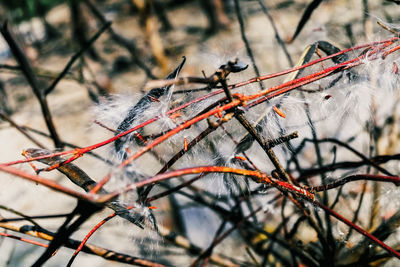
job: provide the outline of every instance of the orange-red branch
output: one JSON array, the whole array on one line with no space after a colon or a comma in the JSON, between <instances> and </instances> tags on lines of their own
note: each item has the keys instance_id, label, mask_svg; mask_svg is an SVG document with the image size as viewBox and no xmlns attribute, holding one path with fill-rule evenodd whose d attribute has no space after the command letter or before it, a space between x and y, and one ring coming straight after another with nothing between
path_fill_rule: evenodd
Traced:
<instances>
[{"instance_id":1,"label":"orange-red branch","mask_svg":"<svg viewBox=\"0 0 400 267\"><path fill-rule=\"evenodd\" d=\"M347 49L326 57L322 58L316 60L298 67L290 69L285 71L256 78L229 86L230 90L250 83L272 78L305 68L312 65L347 52L365 48L374 48L368 53L364 53L355 58L333 66L322 71L318 72L272 87L257 94L242 97L241 102L232 101L229 105L234 104L230 108L243 104L243 101L255 100L246 107L249 108L275 96L282 94L306 84L313 82L329 75L340 68L345 69L353 67L362 63L362 59L369 57L368 60L372 60L377 58L378 52L383 52L383 57L399 49L399 45L387 51L381 50L399 40L398 36L386 40L372 43ZM79 148L72 150L39 157L15 161L5 164L10 165L37 160L50 157L73 154L73 156L56 166L52 166L47 169L50 170L73 161L87 152L103 146L112 142L141 128L159 119L163 116L171 114L198 102L223 92L223 90L222 89L191 101L181 106L171 110L164 114L153 118L124 132L102 142L83 148ZM217 108L201 115L179 126L173 130L155 140L137 153L125 161L121 166L122 167L165 140L171 136L195 123L212 115L220 113L221 111L229 109L227 105Z\"/></svg>"},{"instance_id":2,"label":"orange-red branch","mask_svg":"<svg viewBox=\"0 0 400 267\"><path fill-rule=\"evenodd\" d=\"M97 196L83 193L77 192L61 185L51 180L41 177L37 175L34 175L12 167L0 164L0 171L12 174L20 177L26 180L28 180L45 186L56 191L66 194L79 199L86 200L92 202L97 202Z\"/></svg>"},{"instance_id":3,"label":"orange-red branch","mask_svg":"<svg viewBox=\"0 0 400 267\"><path fill-rule=\"evenodd\" d=\"M47 248L48 246L49 245L45 244L32 240L20 237L14 235L1 232L0 231L0 236L2 236L14 239L28 243L39 246Z\"/></svg>"},{"instance_id":4,"label":"orange-red branch","mask_svg":"<svg viewBox=\"0 0 400 267\"><path fill-rule=\"evenodd\" d=\"M119 191L112 193L107 196L112 198L117 196L122 193L151 184L154 184L161 181L186 175L194 174L215 173L227 173L236 174L244 176L248 176L258 183L262 183L277 187L285 191L297 194L298 195L309 200L314 201L315 197L312 193L305 189L276 179L268 176L262 172L243 169L232 168L223 166L203 166L201 167L197 167L182 169L160 174L144 180L132 184Z\"/></svg>"},{"instance_id":5,"label":"orange-red branch","mask_svg":"<svg viewBox=\"0 0 400 267\"><path fill-rule=\"evenodd\" d=\"M333 210L329 208L321 203L320 203L316 201L313 203L320 207L326 212L340 221L344 223L355 230L373 241L381 247L397 258L400 259L400 253L377 238L369 233L365 230L357 225L348 220Z\"/></svg>"}]
</instances>

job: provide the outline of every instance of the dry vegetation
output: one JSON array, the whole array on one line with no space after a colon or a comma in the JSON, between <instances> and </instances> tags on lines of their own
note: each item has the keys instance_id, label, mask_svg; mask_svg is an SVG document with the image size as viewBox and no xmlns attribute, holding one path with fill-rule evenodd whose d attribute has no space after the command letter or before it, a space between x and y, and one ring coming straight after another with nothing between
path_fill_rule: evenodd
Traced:
<instances>
[{"instance_id":1,"label":"dry vegetation","mask_svg":"<svg viewBox=\"0 0 400 267\"><path fill-rule=\"evenodd\" d=\"M147 266L397 266L400 258L400 243L397 228L400 223L398 188L400 181L400 151L399 35L396 23L399 16L398 1L381 0L323 1L280 0L270 1L208 0L203 1L87 0L69 0L48 6L47 1L30 1L34 16L23 22L18 16L20 8L5 2L1 8L0 95L0 210L0 266L105 266L126 264Z\"/></svg>"}]
</instances>

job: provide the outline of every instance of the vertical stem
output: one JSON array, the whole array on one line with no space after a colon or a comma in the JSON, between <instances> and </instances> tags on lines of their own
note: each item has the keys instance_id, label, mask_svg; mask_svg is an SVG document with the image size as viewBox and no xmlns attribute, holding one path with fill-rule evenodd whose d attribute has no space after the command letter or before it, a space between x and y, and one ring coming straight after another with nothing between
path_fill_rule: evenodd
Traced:
<instances>
[{"instance_id":1,"label":"vertical stem","mask_svg":"<svg viewBox=\"0 0 400 267\"><path fill-rule=\"evenodd\" d=\"M240 7L239 0L234 0L235 8L236 13L238 20L240 26L241 36L246 48L247 53L251 60L255 73L257 77L260 77L260 73L255 61L255 59L251 48L245 33L245 29L243 17L241 12ZM264 90L264 87L262 82L259 82L260 88L262 90Z\"/></svg>"},{"instance_id":2,"label":"vertical stem","mask_svg":"<svg viewBox=\"0 0 400 267\"><path fill-rule=\"evenodd\" d=\"M4 38L7 42L14 56L32 89L35 95L39 102L43 116L45 120L46 124L54 143L55 147L62 148L63 144L60 139L55 128L44 92L40 88L39 83L36 78L32 70L29 62L25 55L12 36L8 28L8 24L6 21L2 26L0 30Z\"/></svg>"},{"instance_id":3,"label":"vertical stem","mask_svg":"<svg viewBox=\"0 0 400 267\"><path fill-rule=\"evenodd\" d=\"M275 34L275 37L278 43L281 47L288 61L290 66L293 67L294 64L285 44L285 43L280 36L278 30L272 17L268 10L267 6L265 5L263 0L258 0L259 3L264 13L267 17L270 22Z\"/></svg>"},{"instance_id":4,"label":"vertical stem","mask_svg":"<svg viewBox=\"0 0 400 267\"><path fill-rule=\"evenodd\" d=\"M320 149L319 144L317 141L317 135L314 124L311 118L311 115L309 107L305 104L305 109L310 127L312 135L315 150L317 158L317 163L320 168L323 166L323 161ZM326 251L327 262L328 261L333 262L333 258L335 253L335 240L332 233L332 226L330 217L328 213L325 213L326 229L328 243L330 244L330 249L332 249L332 251ZM325 190L323 193L323 204L327 206L329 205L328 193ZM325 182L326 177L324 173L321 173L321 181L323 185ZM302 96L304 100L305 98L304 93L302 93ZM317 220L319 216L315 212L317 218ZM321 228L323 227L322 223L320 224Z\"/></svg>"}]
</instances>

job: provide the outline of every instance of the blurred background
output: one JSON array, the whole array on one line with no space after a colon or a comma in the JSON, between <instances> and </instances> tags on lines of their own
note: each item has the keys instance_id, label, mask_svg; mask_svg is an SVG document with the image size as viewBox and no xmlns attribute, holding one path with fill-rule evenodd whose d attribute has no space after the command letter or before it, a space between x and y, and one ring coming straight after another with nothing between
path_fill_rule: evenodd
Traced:
<instances>
[{"instance_id":1,"label":"blurred background","mask_svg":"<svg viewBox=\"0 0 400 267\"><path fill-rule=\"evenodd\" d=\"M51 138L37 98L6 41L0 36L0 163L22 158L21 151L38 144L23 135L16 125L48 149L89 146L114 135L100 124L116 129L130 107L146 93L145 84L151 80L161 79L174 70L185 56L186 62L179 76L210 76L221 65L236 58L250 66L247 70L230 77L229 84L286 69L295 65L306 47L320 40L327 41L341 49L390 37L390 33L377 25L376 21L383 21L397 29L400 12L398 1L380 0L330 0L322 1L300 0L245 1L219 0L100 0L40 0L14 1L0 0L0 15L2 26L7 22L9 30L25 54L40 90L47 90L46 98L59 139ZM150 230L141 230L119 218L102 227L92 238L90 242L124 253L162 262L168 266L189 266L197 257L187 249L176 246ZM187 200L170 198L153 203L157 208L154 212L159 224L184 236L197 247L208 248L221 222L220 214L206 211ZM73 209L75 201L71 198L0 172L0 205L31 215L62 213ZM283 261L262 258L238 230L215 249L228 260L242 266L257 266L257 262L284 267ZM0 244L0 266L27 266L34 262L45 249L2 237ZM86 155L75 163L95 180L99 180L111 169L103 161ZM75 261L75 266L124 266L122 264L81 253ZM217 190L224 185L210 178L211 182L200 183L198 187L211 192L210 200L221 196L222 206L229 208L229 201L223 203L228 189ZM111 210L104 210L86 223L71 237L80 241L99 220L110 214ZM73 252L63 247L45 266L64 266ZM156 173L163 164L147 165L152 158L140 162L144 176ZM299 238L301 244L315 244L317 237L305 227ZM269 231L275 230L279 218L269 221L263 214L259 226ZM42 176L51 178L69 187L74 186L60 174L42 172ZM119 161L112 153L112 145L96 151L104 158ZM349 190L345 198L358 202L362 185ZM62 218L40 222L54 232L62 222ZM396 212L397 196L383 213L387 216ZM369 142L356 141L357 148L368 153ZM54 82L70 61L72 63L61 80ZM158 152L163 156L178 148L161 148ZM344 236L349 229L335 228L335 234ZM16 215L4 209L0 213L1 217L12 217ZM190 165L200 159L194 154L185 163ZM386 188L392 194L380 197L388 201L397 192ZM388 154L398 153L398 145L387 150ZM347 214L350 218L358 207L353 205ZM108 29L100 30L107 21L113 22ZM313 150L307 150L304 155L313 159ZM264 86L273 86L277 81L265 81ZM109 184L110 188L118 188L118 180ZM257 84L244 90L259 91ZM293 127L304 122L300 120L291 121ZM18 168L33 172L27 164ZM267 240L266 236L259 234L257 240ZM370 140L367 133L361 140ZM135 196L126 196L127 203ZM365 204L365 210L370 210L370 204ZM186 137L196 136L194 132ZM396 265L396 261L386 263Z\"/></svg>"}]
</instances>

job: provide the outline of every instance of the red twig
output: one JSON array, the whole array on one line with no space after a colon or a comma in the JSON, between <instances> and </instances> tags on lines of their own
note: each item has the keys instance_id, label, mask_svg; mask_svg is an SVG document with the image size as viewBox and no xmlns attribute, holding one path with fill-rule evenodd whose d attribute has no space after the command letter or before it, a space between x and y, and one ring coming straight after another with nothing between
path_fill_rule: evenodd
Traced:
<instances>
[{"instance_id":1,"label":"red twig","mask_svg":"<svg viewBox=\"0 0 400 267\"><path fill-rule=\"evenodd\" d=\"M355 58L333 66L322 71L281 84L265 90L257 94L246 96L244 96L242 100L247 101L262 97L261 99L253 102L247 106L249 108L276 96L284 93L309 83L313 82L329 75L340 68L347 69L362 64L362 59L366 57L366 52L360 56ZM65 162L60 164L60 166L70 162L82 155L90 151L106 145L143 127L156 121L164 116L171 114L187 107L193 104L219 94L223 92L223 90L218 90L216 91L191 101L169 111L162 115L154 117L124 132L102 142L86 147L74 150L55 153L52 155L48 155L41 157L44 158L63 155L74 154L70 159ZM233 89L259 81L269 79L290 73L310 66L317 63L348 52L365 48L370 48L377 45L382 44L382 48L378 49L376 48L371 52L367 54L370 56L375 54L383 48L388 46L399 39L397 36L386 40L358 46L344 50L326 57L320 58L307 64L284 71L251 79L247 81L239 83L229 86L229 89ZM10 165L22 163L40 159L40 158L29 158L31 159L20 160L7 163L5 165ZM396 47L382 53L385 56L398 50L400 47ZM367 59L372 60L377 59L377 56Z\"/></svg>"},{"instance_id":2,"label":"red twig","mask_svg":"<svg viewBox=\"0 0 400 267\"><path fill-rule=\"evenodd\" d=\"M281 189L295 194L312 201L314 200L314 195L306 189L288 183L268 176L262 172L243 169L232 168L223 166L203 166L201 167L197 167L182 169L160 174L144 180L128 185L124 189L111 193L107 196L112 198L129 191L138 188L140 188L146 185L152 184L172 178L178 177L191 174L216 173L228 173L235 174L252 177L257 183L263 183L272 185Z\"/></svg>"},{"instance_id":3,"label":"red twig","mask_svg":"<svg viewBox=\"0 0 400 267\"><path fill-rule=\"evenodd\" d=\"M61 185L51 180L35 175L4 165L0 164L0 171L1 171L15 175L27 180L40 184L41 184L47 187L56 191L61 192L76 198L79 199L88 201L93 202L97 202L97 196L92 194L88 194L77 192Z\"/></svg>"},{"instance_id":4,"label":"red twig","mask_svg":"<svg viewBox=\"0 0 400 267\"><path fill-rule=\"evenodd\" d=\"M77 249L75 251L73 255L69 261L67 265L67 266L71 266L73 262L78 254L84 247L89 238L93 235L95 231L96 231L103 225L108 221L117 215L116 213L113 213L101 221L96 225L91 230L85 237L79 245ZM130 206L126 208L128 210L134 207L132 206Z\"/></svg>"},{"instance_id":5,"label":"red twig","mask_svg":"<svg viewBox=\"0 0 400 267\"><path fill-rule=\"evenodd\" d=\"M127 159L118 166L119 168L123 168L131 162L139 157L157 145L161 143L170 137L181 131L198 122L213 115L223 111L228 110L234 107L238 106L243 102L240 100L234 100L234 101L205 113L196 117L185 122L168 132L156 139L152 142ZM111 178L111 174L109 174L101 180L90 192L96 192Z\"/></svg>"},{"instance_id":6,"label":"red twig","mask_svg":"<svg viewBox=\"0 0 400 267\"><path fill-rule=\"evenodd\" d=\"M0 232L0 236L2 236L14 239L28 243L39 246L47 248L48 246L49 245L45 244L32 240L24 238L9 234Z\"/></svg>"},{"instance_id":7,"label":"red twig","mask_svg":"<svg viewBox=\"0 0 400 267\"><path fill-rule=\"evenodd\" d=\"M86 147L60 152L56 152L52 154L35 157L8 162L3 164L8 166L34 161L46 158L50 158L56 156L60 156L77 153L77 149L79 149L79 154L83 154L111 143L118 139L131 133L137 130L158 120L163 117L176 112L189 106L193 104L201 101L223 92L223 89L203 96L186 103L180 106L170 110L164 114L154 117L134 127L111 138L96 144ZM60 165L65 165L65 163Z\"/></svg>"},{"instance_id":8,"label":"red twig","mask_svg":"<svg viewBox=\"0 0 400 267\"><path fill-rule=\"evenodd\" d=\"M395 250L386 244L369 233L368 232L357 225L353 223L334 211L321 203L314 200L314 204L322 208L323 210L347 225L363 235L370 239L378 245L387 251L392 255L399 259L400 259L400 253Z\"/></svg>"},{"instance_id":9,"label":"red twig","mask_svg":"<svg viewBox=\"0 0 400 267\"><path fill-rule=\"evenodd\" d=\"M149 150L175 134L195 123L208 117L238 106L239 105L244 105L244 101L252 100L269 94L271 94L257 101L252 102L248 107L251 107L260 103L268 99L284 93L327 76L339 69L345 67L347 68L356 66L362 63L362 59L368 56L376 55L379 50L375 49L368 54L367 53L355 58L325 69L319 72L308 75L279 85L265 90L259 93L247 96L237 94L235 95L237 99L223 106L216 108L198 116L182 124L158 138L136 153L124 161L119 167L123 167L139 157ZM110 173L92 190L94 192L103 186L111 177ZM391 44L391 42L387 42L382 45L385 47ZM371 60L377 57L370 57ZM273 94L269 93L276 92Z\"/></svg>"}]
</instances>

